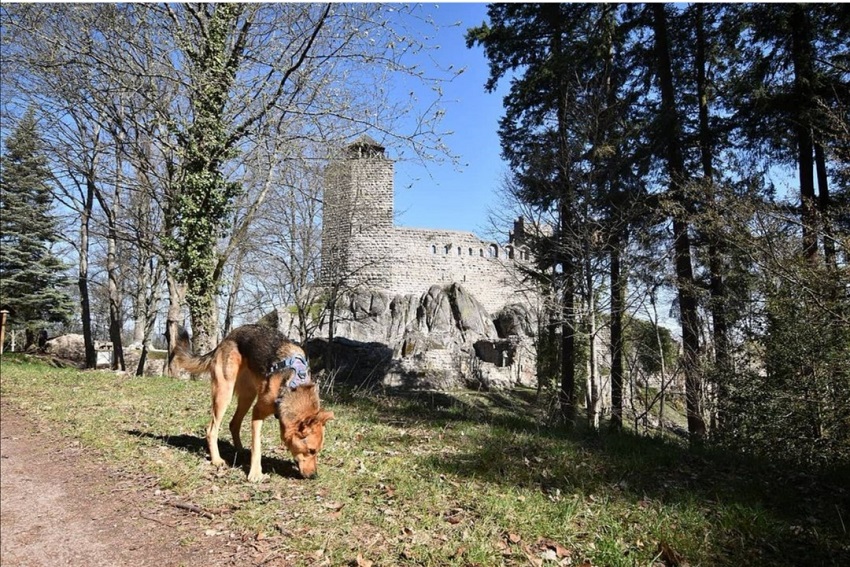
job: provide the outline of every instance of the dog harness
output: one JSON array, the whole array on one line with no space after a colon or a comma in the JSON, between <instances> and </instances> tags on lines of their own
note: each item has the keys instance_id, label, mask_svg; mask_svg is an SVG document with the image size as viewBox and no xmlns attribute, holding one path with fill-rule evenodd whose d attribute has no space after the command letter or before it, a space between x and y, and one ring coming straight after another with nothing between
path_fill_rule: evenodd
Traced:
<instances>
[{"instance_id":1,"label":"dog harness","mask_svg":"<svg viewBox=\"0 0 850 567\"><path fill-rule=\"evenodd\" d=\"M268 375L270 375L290 369L294 370L294 375L286 385L290 390L294 390L299 386L310 382L310 377L307 362L305 358L299 355L293 355L293 356L275 363L270 367Z\"/></svg>"},{"instance_id":2,"label":"dog harness","mask_svg":"<svg viewBox=\"0 0 850 567\"><path fill-rule=\"evenodd\" d=\"M307 384L311 382L309 371L306 359L297 354L275 363L270 368L268 374L270 375L290 369L294 371L293 376L285 386L282 383L275 402L274 414L276 418L280 418L280 407L287 389L293 391L300 385Z\"/></svg>"}]
</instances>

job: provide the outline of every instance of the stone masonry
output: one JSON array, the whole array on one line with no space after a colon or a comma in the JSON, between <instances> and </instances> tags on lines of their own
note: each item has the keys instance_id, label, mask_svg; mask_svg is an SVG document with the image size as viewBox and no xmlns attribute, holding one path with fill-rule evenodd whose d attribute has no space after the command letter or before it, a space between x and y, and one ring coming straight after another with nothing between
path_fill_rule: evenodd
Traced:
<instances>
[{"instance_id":1,"label":"stone masonry","mask_svg":"<svg viewBox=\"0 0 850 567\"><path fill-rule=\"evenodd\" d=\"M527 289L520 281L516 268L518 263L528 260L529 254L522 241L523 231L522 219L518 220L506 246L480 239L471 232L397 227L393 225L394 203L394 164L385 155L385 149L369 137L363 137L346 148L342 158L327 168L324 201L322 240L322 285L340 284L349 289L361 287L385 292L389 295L421 294L433 284L461 283L492 315L507 304L521 302Z\"/></svg>"}]
</instances>

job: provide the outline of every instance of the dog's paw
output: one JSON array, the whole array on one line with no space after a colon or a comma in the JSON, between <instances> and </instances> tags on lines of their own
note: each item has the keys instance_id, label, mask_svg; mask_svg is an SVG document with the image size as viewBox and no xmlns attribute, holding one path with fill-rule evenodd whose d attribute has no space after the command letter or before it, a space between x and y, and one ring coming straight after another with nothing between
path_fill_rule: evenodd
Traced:
<instances>
[{"instance_id":1,"label":"dog's paw","mask_svg":"<svg viewBox=\"0 0 850 567\"><path fill-rule=\"evenodd\" d=\"M258 483L262 481L266 476L261 471L257 471L251 470L248 475L248 481L254 483Z\"/></svg>"},{"instance_id":2,"label":"dog's paw","mask_svg":"<svg viewBox=\"0 0 850 567\"><path fill-rule=\"evenodd\" d=\"M211 459L211 465L217 468L218 468L222 467L226 465L226 461L225 460L221 458L216 458L218 459Z\"/></svg>"}]
</instances>

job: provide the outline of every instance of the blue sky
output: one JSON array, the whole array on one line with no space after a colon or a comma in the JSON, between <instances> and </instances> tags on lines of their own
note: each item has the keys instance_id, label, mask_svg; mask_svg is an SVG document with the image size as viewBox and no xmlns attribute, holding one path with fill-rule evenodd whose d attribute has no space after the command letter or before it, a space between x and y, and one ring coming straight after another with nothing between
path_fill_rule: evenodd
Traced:
<instances>
[{"instance_id":1,"label":"blue sky","mask_svg":"<svg viewBox=\"0 0 850 567\"><path fill-rule=\"evenodd\" d=\"M489 75L488 62L481 47L466 48L464 36L467 28L479 25L486 20L486 4L482 3L423 4L420 13L430 15L440 28L432 43L440 46L433 56L442 67L466 68L465 72L444 86L444 108L446 112L440 129L455 132L444 141L458 158L458 166L451 163L431 163L421 166L406 161L396 162L395 193L396 224L400 226L471 231L486 237L490 230L488 211L499 206L500 200L497 193L507 168L500 156L500 147L497 133L498 121L503 114L502 99L507 89L506 83L495 93L485 93L484 84ZM393 148L387 148L389 156L396 157Z\"/></svg>"}]
</instances>

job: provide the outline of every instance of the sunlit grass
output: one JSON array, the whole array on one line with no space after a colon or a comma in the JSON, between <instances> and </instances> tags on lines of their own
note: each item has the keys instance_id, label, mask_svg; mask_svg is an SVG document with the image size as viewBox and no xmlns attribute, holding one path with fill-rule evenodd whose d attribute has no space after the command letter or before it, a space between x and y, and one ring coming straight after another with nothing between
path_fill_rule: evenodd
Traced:
<instances>
[{"instance_id":1,"label":"sunlit grass","mask_svg":"<svg viewBox=\"0 0 850 567\"><path fill-rule=\"evenodd\" d=\"M629 435L568 433L551 426L531 391L508 394L352 394L339 385L324 403L337 414L329 426L317 481L297 479L289 455L276 449L280 439L276 423L268 419L263 430L265 482L255 485L246 482L248 451L236 455L224 426L221 440L222 456L236 466L215 470L208 463L204 438L209 409L209 382L120 376L107 372L82 372L4 358L0 386L6 412L16 407L41 425L65 434L128 475L143 475L152 488L209 511L215 518L199 518L202 530L233 531L260 540L297 565L351 565L358 556L379 565L582 565L671 565L677 558L692 565L850 565L850 541L835 510L846 510L849 496L845 488L815 484L801 494L773 469L732 456L703 451L690 452L680 444ZM247 419L242 434L245 445L250 437Z\"/></svg>"}]
</instances>

